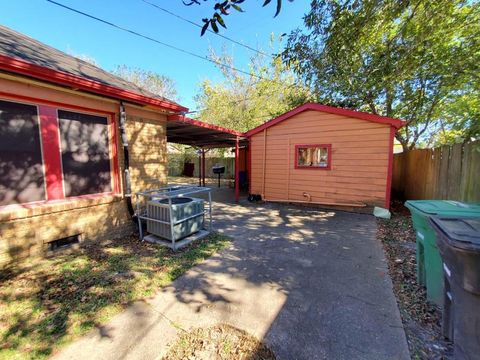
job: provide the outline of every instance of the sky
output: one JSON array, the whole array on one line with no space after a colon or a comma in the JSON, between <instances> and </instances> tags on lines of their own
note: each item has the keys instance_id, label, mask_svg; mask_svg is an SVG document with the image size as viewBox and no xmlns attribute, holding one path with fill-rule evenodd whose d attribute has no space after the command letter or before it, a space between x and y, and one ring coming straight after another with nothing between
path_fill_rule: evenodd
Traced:
<instances>
[{"instance_id":1,"label":"sky","mask_svg":"<svg viewBox=\"0 0 480 360\"><path fill-rule=\"evenodd\" d=\"M93 58L99 66L107 70L113 70L118 64L141 68L171 77L176 83L180 103L191 110L195 110L194 96L198 93L201 81L207 79L217 82L222 80L221 73L215 65L208 62L132 35L59 7L44 0L0 0L0 23L67 53ZM256 53L208 32L200 38L200 29L139 0L55 0L58 2L87 13L202 56L207 56L210 48L219 53L224 49L234 57L236 68L247 70L250 57ZM242 6L244 13L233 12L225 18L227 29L220 28L222 34L254 48L269 50L271 34L280 35L291 31L303 25L303 16L309 10L310 0L283 0L282 12L275 18L276 1L263 8L263 0L247 0ZM200 5L184 6L181 0L147 0L197 23L202 24L201 19L212 15L214 0L209 0ZM275 45L279 48L286 43L285 42Z\"/></svg>"}]
</instances>

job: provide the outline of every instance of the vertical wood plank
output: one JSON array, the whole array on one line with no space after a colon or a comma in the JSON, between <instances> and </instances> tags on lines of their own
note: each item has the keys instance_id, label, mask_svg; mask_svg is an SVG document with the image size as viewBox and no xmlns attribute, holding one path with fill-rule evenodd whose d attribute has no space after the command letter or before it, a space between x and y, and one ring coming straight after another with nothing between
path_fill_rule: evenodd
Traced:
<instances>
[{"instance_id":1,"label":"vertical wood plank","mask_svg":"<svg viewBox=\"0 0 480 360\"><path fill-rule=\"evenodd\" d=\"M447 188L446 195L446 199L458 200L461 196L460 191L460 185L462 169L462 156L463 144L456 144L450 148L450 152L448 168L447 173L448 173L447 178L448 183Z\"/></svg>"},{"instance_id":2,"label":"vertical wood plank","mask_svg":"<svg viewBox=\"0 0 480 360\"><path fill-rule=\"evenodd\" d=\"M426 176L425 187L424 198L432 198L435 184L434 185L435 179L435 171L434 152L431 148L425 151L424 165L426 169Z\"/></svg>"},{"instance_id":3,"label":"vertical wood plank","mask_svg":"<svg viewBox=\"0 0 480 360\"><path fill-rule=\"evenodd\" d=\"M480 202L480 142L473 143L466 144L464 148L464 158L462 171L461 192L462 200L470 202Z\"/></svg>"},{"instance_id":4,"label":"vertical wood plank","mask_svg":"<svg viewBox=\"0 0 480 360\"><path fill-rule=\"evenodd\" d=\"M393 189L397 195L403 195L405 199L444 199L461 200L471 202L480 202L480 141L464 144L459 144L452 146L445 146L434 149L423 149L413 150L407 153L397 154L394 157Z\"/></svg>"},{"instance_id":5,"label":"vertical wood plank","mask_svg":"<svg viewBox=\"0 0 480 360\"><path fill-rule=\"evenodd\" d=\"M438 195L438 199L446 199L447 195L448 183L448 170L450 151L450 146L441 146L441 158L439 176L438 181L439 179L439 185L438 189L439 191Z\"/></svg>"}]
</instances>

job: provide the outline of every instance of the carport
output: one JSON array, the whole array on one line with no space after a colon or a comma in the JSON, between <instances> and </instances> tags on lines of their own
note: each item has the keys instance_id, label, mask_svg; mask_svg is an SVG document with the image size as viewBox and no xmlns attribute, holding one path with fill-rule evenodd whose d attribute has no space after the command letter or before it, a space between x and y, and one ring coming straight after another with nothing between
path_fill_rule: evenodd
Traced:
<instances>
[{"instance_id":1,"label":"carport","mask_svg":"<svg viewBox=\"0 0 480 360\"><path fill-rule=\"evenodd\" d=\"M248 142L243 133L189 118L183 115L172 115L168 117L167 126L167 141L173 143L187 145L199 149L200 153L199 158L199 182L200 186L205 186L205 154L208 149L219 148L235 148L235 199L238 203L240 197L239 174L239 168L240 148L244 148L248 151L247 146Z\"/></svg>"}]
</instances>

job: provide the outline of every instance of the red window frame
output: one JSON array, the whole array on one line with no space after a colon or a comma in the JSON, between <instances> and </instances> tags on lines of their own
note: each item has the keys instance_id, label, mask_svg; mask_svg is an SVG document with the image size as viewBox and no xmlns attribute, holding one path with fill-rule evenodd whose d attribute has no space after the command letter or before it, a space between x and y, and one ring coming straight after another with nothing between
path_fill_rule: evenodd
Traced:
<instances>
[{"instance_id":1,"label":"red window frame","mask_svg":"<svg viewBox=\"0 0 480 360\"><path fill-rule=\"evenodd\" d=\"M19 204L13 204L0 206L0 209L14 208L19 206L32 205L39 205L46 204L52 201L72 201L78 199L84 199L95 198L120 194L120 184L117 142L117 121L116 114L111 112L46 100L38 99L31 97L0 92L0 99L25 104L36 106L38 110L38 115L41 139L41 147L45 181L46 193L46 200ZM58 110L64 110L107 117L108 125L111 172L112 191L108 192L83 195L72 197L65 197L64 190L58 115Z\"/></svg>"},{"instance_id":2,"label":"red window frame","mask_svg":"<svg viewBox=\"0 0 480 360\"><path fill-rule=\"evenodd\" d=\"M331 170L332 162L332 145L330 144L298 144L296 145L295 146L295 169L300 169L321 170ZM327 166L325 167L313 166L306 166L298 165L298 152L300 148L304 149L305 148L326 148L327 150Z\"/></svg>"}]
</instances>

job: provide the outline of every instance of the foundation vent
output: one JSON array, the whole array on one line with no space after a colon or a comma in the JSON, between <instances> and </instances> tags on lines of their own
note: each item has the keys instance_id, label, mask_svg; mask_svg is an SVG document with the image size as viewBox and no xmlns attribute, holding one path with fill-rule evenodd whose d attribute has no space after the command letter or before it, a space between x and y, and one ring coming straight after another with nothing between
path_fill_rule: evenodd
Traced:
<instances>
[{"instance_id":1,"label":"foundation vent","mask_svg":"<svg viewBox=\"0 0 480 360\"><path fill-rule=\"evenodd\" d=\"M54 252L60 250L69 248L77 244L79 244L81 239L81 234L71 236L55 240L48 243L48 251Z\"/></svg>"}]
</instances>

